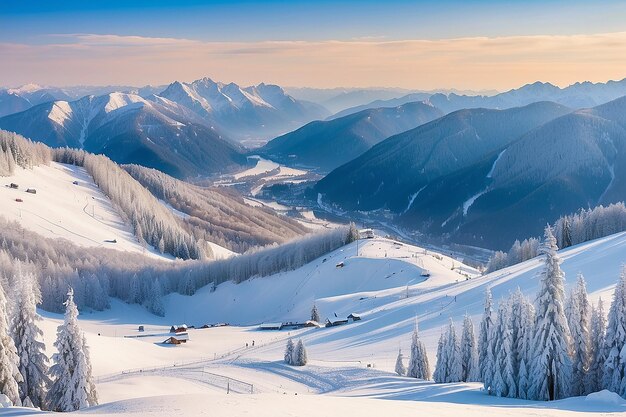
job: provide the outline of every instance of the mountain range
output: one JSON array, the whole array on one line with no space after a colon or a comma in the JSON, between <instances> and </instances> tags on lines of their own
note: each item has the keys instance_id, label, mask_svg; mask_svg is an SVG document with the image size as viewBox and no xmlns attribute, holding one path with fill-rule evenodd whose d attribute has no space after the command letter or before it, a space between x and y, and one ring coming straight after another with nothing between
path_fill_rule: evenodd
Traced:
<instances>
[{"instance_id":1,"label":"mountain range","mask_svg":"<svg viewBox=\"0 0 626 417\"><path fill-rule=\"evenodd\" d=\"M523 106L540 101L550 101L561 104L574 109L588 108L603 104L626 95L626 78L619 81L610 81L603 83L580 82L561 88L550 83L540 82L525 85L519 88L493 95L467 95L454 92L429 94L425 93L413 93L400 97L387 100L377 100L370 103L349 108L337 113L331 117L335 118L358 112L368 108L389 107L395 107L409 102L426 100L446 113L469 108L483 108L504 109Z\"/></svg>"},{"instance_id":2,"label":"mountain range","mask_svg":"<svg viewBox=\"0 0 626 417\"><path fill-rule=\"evenodd\" d=\"M102 153L119 163L135 163L158 169L171 175L181 178L216 172L226 171L242 166L246 161L240 146L222 137L220 133L205 125L200 117L187 108L164 98L152 96L149 101L135 94L111 93L101 96L87 96L75 101L53 101L37 105L25 111L0 118L0 128L18 133L53 147L65 146L82 149L95 153Z\"/></svg>"},{"instance_id":3,"label":"mountain range","mask_svg":"<svg viewBox=\"0 0 626 417\"><path fill-rule=\"evenodd\" d=\"M314 121L292 132L274 139L257 151L274 160L285 163L312 167L328 172L359 156L376 144L392 135L411 129L442 116L443 112L430 104L419 102L415 102L392 108L383 108L369 109L332 120L324 121Z\"/></svg>"},{"instance_id":4,"label":"mountain range","mask_svg":"<svg viewBox=\"0 0 626 417\"><path fill-rule=\"evenodd\" d=\"M513 240L539 235L545 224L554 222L559 216L597 205L623 201L626 194L626 96L596 107L572 111L556 103L544 102L506 110L473 109L457 111L420 127L385 140L360 157L330 173L316 185L315 191L321 194L324 202L349 210L370 210L387 209L394 214L396 223L407 228L438 236L447 236L456 242L500 249L510 246Z\"/></svg>"},{"instance_id":5,"label":"mountain range","mask_svg":"<svg viewBox=\"0 0 626 417\"><path fill-rule=\"evenodd\" d=\"M296 128L314 119L326 117L329 113L318 105L293 99L278 86L264 84L242 88L233 83L224 85L206 78L190 83L175 82L155 95L159 87L146 87L128 92L109 92L99 95L89 95L75 99L80 92L97 90L84 87L61 89L30 85L15 89L0 90L0 123L0 128L16 132L54 147L67 146L105 154L119 163L134 163L157 169L179 178L228 172L247 163L240 141L250 140L254 142ZM103 91L114 87L102 87Z\"/></svg>"}]
</instances>

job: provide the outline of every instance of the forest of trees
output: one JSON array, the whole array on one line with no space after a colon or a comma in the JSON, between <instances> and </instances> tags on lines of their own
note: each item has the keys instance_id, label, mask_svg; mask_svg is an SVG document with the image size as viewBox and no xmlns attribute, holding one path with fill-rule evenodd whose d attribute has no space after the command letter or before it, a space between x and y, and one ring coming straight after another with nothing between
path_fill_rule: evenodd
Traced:
<instances>
[{"instance_id":1,"label":"forest of trees","mask_svg":"<svg viewBox=\"0 0 626 417\"><path fill-rule=\"evenodd\" d=\"M7 279L15 273L16 259L23 262L22 268L36 275L42 294L41 306L48 311L58 312L62 311L68 286L74 287L74 298L80 309L104 310L109 306L109 296L117 297L127 302L141 304L156 314L164 314L160 296L175 292L190 295L203 286L216 285L228 281L241 282L253 277L260 277L295 269L346 244L352 236L347 227L309 235L291 242L261 249L231 258L217 261L181 261L175 262L152 260L147 264L144 255L99 248L84 248L62 239L48 239L21 227L18 223L5 220L0 217L0 279Z\"/></svg>"},{"instance_id":2,"label":"forest of trees","mask_svg":"<svg viewBox=\"0 0 626 417\"><path fill-rule=\"evenodd\" d=\"M553 229L558 245L561 249L595 239L626 231L626 205L622 202L606 206L601 205L591 209L582 209L576 213L560 217L554 224ZM490 259L484 273L492 272L533 258L538 255L539 239L535 238L530 238L520 242L517 239L508 252L497 251Z\"/></svg>"},{"instance_id":3,"label":"forest of trees","mask_svg":"<svg viewBox=\"0 0 626 417\"><path fill-rule=\"evenodd\" d=\"M122 166L130 175L159 199L165 201L174 208L187 215L182 220L187 230L198 240L211 241L236 252L243 253L252 248L288 241L309 232L306 228L297 222L285 216L278 216L272 210L259 207L253 207L245 203L242 197L227 188L202 187L178 180L159 171L135 165Z\"/></svg>"},{"instance_id":4,"label":"forest of trees","mask_svg":"<svg viewBox=\"0 0 626 417\"><path fill-rule=\"evenodd\" d=\"M580 274L570 293L565 295L565 276L559 265L557 240L551 228L547 226L540 252L544 259L544 267L540 275L540 287L534 303L527 299L519 289L494 308L491 293L487 289L484 311L477 340L473 334L473 328L466 318L461 339L457 337L452 322L443 333L438 346L436 367L434 377L436 382L481 381L489 395L536 400L553 400L567 397L585 395L605 388L626 398L626 320L626 266L623 270L615 288L607 323L602 300L593 306L589 301L584 278Z\"/></svg>"}]
</instances>

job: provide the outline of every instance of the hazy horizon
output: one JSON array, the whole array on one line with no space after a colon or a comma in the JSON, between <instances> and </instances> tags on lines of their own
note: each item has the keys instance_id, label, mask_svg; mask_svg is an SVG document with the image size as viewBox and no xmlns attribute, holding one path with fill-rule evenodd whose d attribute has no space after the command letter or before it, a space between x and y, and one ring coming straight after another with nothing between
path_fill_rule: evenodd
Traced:
<instances>
[{"instance_id":1,"label":"hazy horizon","mask_svg":"<svg viewBox=\"0 0 626 417\"><path fill-rule=\"evenodd\" d=\"M31 83L59 86L82 85L163 85L175 80L190 81L204 77L247 85L263 82L294 87L325 88L368 88L372 86L418 90L454 89L463 90L506 90L537 81L547 82L562 87L581 81L601 82L624 79L626 63L626 5L607 1L601 8L581 2L548 1L527 3L479 1L469 3L456 0L410 2L397 0L383 4L369 1L314 2L248 1L186 1L174 8L161 1L112 2L89 4L71 1L56 5L8 1L0 15L0 53L6 60L0 71L0 85L15 86Z\"/></svg>"}]
</instances>

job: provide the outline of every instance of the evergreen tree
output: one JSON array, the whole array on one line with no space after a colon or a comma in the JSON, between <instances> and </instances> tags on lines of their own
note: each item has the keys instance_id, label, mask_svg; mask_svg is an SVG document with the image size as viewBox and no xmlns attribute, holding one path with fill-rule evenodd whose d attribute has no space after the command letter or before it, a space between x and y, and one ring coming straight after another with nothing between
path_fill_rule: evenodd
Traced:
<instances>
[{"instance_id":1,"label":"evergreen tree","mask_svg":"<svg viewBox=\"0 0 626 417\"><path fill-rule=\"evenodd\" d=\"M606 323L606 319L602 300L600 297L597 307L592 307L590 330L589 357L589 369L585 381L586 392L591 393L601 391L604 372L604 368L607 357L605 349Z\"/></svg>"},{"instance_id":2,"label":"evergreen tree","mask_svg":"<svg viewBox=\"0 0 626 417\"><path fill-rule=\"evenodd\" d=\"M431 377L430 367L425 347L422 341L419 339L418 324L416 319L414 331L412 335L411 352L407 374L407 376L425 380L429 380Z\"/></svg>"},{"instance_id":3,"label":"evergreen tree","mask_svg":"<svg viewBox=\"0 0 626 417\"><path fill-rule=\"evenodd\" d=\"M19 359L16 352L16 348L14 342L9 333L9 328L7 306L7 302L4 290L0 283L0 394L5 394L14 405L22 405L19 392L18 382L21 382L22 378L18 368L18 363Z\"/></svg>"},{"instance_id":4,"label":"evergreen tree","mask_svg":"<svg viewBox=\"0 0 626 417\"><path fill-rule=\"evenodd\" d=\"M402 349L399 349L397 358L396 360L395 371L398 375L402 376L406 375L407 370L406 369L403 362L403 356L401 350Z\"/></svg>"},{"instance_id":5,"label":"evergreen tree","mask_svg":"<svg viewBox=\"0 0 626 417\"><path fill-rule=\"evenodd\" d=\"M590 307L587 294L585 281L583 276L579 273L576 286L571 292L568 302L568 309L567 314L568 324L572 337L572 351L573 355L572 360L572 373L571 396L580 396L586 394L585 383L585 376L589 367L589 335Z\"/></svg>"},{"instance_id":6,"label":"evergreen tree","mask_svg":"<svg viewBox=\"0 0 626 417\"><path fill-rule=\"evenodd\" d=\"M470 317L466 314L464 318L460 347L461 351L461 366L462 364L461 380L465 382L470 382L479 381L480 377L480 372L478 366L478 354L477 343L474 331L474 326Z\"/></svg>"},{"instance_id":7,"label":"evergreen tree","mask_svg":"<svg viewBox=\"0 0 626 417\"><path fill-rule=\"evenodd\" d=\"M69 289L64 322L57 330L57 339L54 344L58 351L53 356L54 364L50 370L54 380L48 395L49 408L54 411L73 411L98 404L91 371L89 353L84 336L80 330L78 323L78 310L75 303L73 289Z\"/></svg>"},{"instance_id":8,"label":"evergreen tree","mask_svg":"<svg viewBox=\"0 0 626 417\"><path fill-rule=\"evenodd\" d=\"M302 339L299 339L297 344L296 345L294 353L295 361L294 360L294 365L299 366L305 366L308 362L308 357L306 349L302 341Z\"/></svg>"},{"instance_id":9,"label":"evergreen tree","mask_svg":"<svg viewBox=\"0 0 626 417\"><path fill-rule=\"evenodd\" d=\"M530 382L529 377L530 370L529 367L531 350L534 332L535 318L535 310L532 304L522 293L518 288L513 297L513 308L511 330L514 334L513 339L514 360L517 365L515 376L517 383L517 398L528 399L528 390Z\"/></svg>"},{"instance_id":10,"label":"evergreen tree","mask_svg":"<svg viewBox=\"0 0 626 417\"><path fill-rule=\"evenodd\" d=\"M284 355L284 359L285 363L290 365L294 365L294 355L295 347L293 342L292 339L288 339L285 352Z\"/></svg>"},{"instance_id":11,"label":"evergreen tree","mask_svg":"<svg viewBox=\"0 0 626 417\"><path fill-rule=\"evenodd\" d=\"M451 319L447 329L440 339L441 349L438 349L437 363L434 377L436 382L440 383L459 382L461 381L461 371L462 373L460 346L454 325Z\"/></svg>"},{"instance_id":12,"label":"evergreen tree","mask_svg":"<svg viewBox=\"0 0 626 417\"><path fill-rule=\"evenodd\" d=\"M614 291L613 301L609 311L605 342L605 350L607 357L605 361L603 380L603 386L604 388L617 393L622 397L626 397L626 266L622 272Z\"/></svg>"},{"instance_id":13,"label":"evergreen tree","mask_svg":"<svg viewBox=\"0 0 626 417\"><path fill-rule=\"evenodd\" d=\"M545 237L541 250L545 256L544 267L540 275L540 288L536 301L536 315L535 334L533 344L533 352L530 391L529 399L537 400L553 400L568 397L570 390L572 367L570 355L571 337L564 309L564 274L560 268L560 259L557 253L558 248L551 228L547 226L545 230Z\"/></svg>"},{"instance_id":14,"label":"evergreen tree","mask_svg":"<svg viewBox=\"0 0 626 417\"><path fill-rule=\"evenodd\" d=\"M346 243L350 243L355 241L359 239L359 232L354 222L350 222L346 238Z\"/></svg>"},{"instance_id":15,"label":"evergreen tree","mask_svg":"<svg viewBox=\"0 0 626 417\"><path fill-rule=\"evenodd\" d=\"M319 323L321 320L318 310L315 304L314 304L312 309L311 312L311 320Z\"/></svg>"},{"instance_id":16,"label":"evergreen tree","mask_svg":"<svg viewBox=\"0 0 626 417\"><path fill-rule=\"evenodd\" d=\"M499 305L496 323L495 322L491 351L496 352L495 357L492 393L497 396L503 397L508 396L515 397L517 393L516 383L514 379L514 370L513 343L510 325L511 308L509 302L503 300Z\"/></svg>"},{"instance_id":17,"label":"evergreen tree","mask_svg":"<svg viewBox=\"0 0 626 417\"><path fill-rule=\"evenodd\" d=\"M493 314L493 304L492 295L490 289L487 289L485 294L484 311L480 326L480 330L478 344L479 362L481 379L484 385L484 389L489 393L493 376L494 355L491 349L491 342L494 323Z\"/></svg>"},{"instance_id":18,"label":"evergreen tree","mask_svg":"<svg viewBox=\"0 0 626 417\"><path fill-rule=\"evenodd\" d=\"M21 377L19 384L20 397L24 405L31 404L35 407L45 409L45 398L51 382L48 376L48 358L45 353L45 345L41 340L43 336L42 330L38 327L37 322L43 320L36 312L37 297L34 288L35 283L33 274L24 274L18 265L15 281L16 287L14 313L11 323L12 334L19 359L18 367Z\"/></svg>"}]
</instances>

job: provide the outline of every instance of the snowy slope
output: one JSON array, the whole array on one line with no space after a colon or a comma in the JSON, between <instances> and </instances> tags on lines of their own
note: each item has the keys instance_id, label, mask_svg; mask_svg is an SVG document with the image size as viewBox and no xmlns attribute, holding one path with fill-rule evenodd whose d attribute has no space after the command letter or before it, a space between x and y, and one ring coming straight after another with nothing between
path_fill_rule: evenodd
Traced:
<instances>
[{"instance_id":1,"label":"snowy slope","mask_svg":"<svg viewBox=\"0 0 626 417\"><path fill-rule=\"evenodd\" d=\"M208 412L218 416L244 415L275 416L415 415L419 413L441 416L453 416L463 413L469 417L493 414L496 407L498 416L572 416L581 413L626 413L626 402L607 393L546 403L486 396L480 389L480 383L437 384L399 377L392 373L398 346L407 352L415 316L419 317L421 332L433 364L439 330L451 316L458 324L467 311L478 325L485 288L491 287L496 300L518 287L531 297L537 289L536 274L542 264L538 258L489 275L465 280L453 267L451 258L384 239L359 241L359 257L354 243L295 271L266 278L259 278L237 285L222 283L215 292L201 291L191 297L169 295L167 317L163 319L151 315L138 306L114 301L110 311L81 315L81 324L87 335L102 405L88 411L91 415L202 415ZM585 274L593 302L601 295L607 302L626 252L626 232L563 250L561 254L568 284L579 270ZM147 326L144 334L161 334L173 323L202 324L206 322L229 321L233 324L271 320L306 319L314 299L323 317L355 311L363 316L362 321L333 328L259 332L255 326L235 326L190 330L190 343L176 348L159 346L160 336L136 338L139 323ZM303 338L307 347L310 363L305 368L293 368L281 363L287 337ZM43 324L46 342L50 346L62 316L47 314ZM456 262L454 266L473 276L472 270ZM22 415L18 409L0 415ZM253 395L242 393L251 383ZM429 269L430 277L419 276L424 269ZM225 395L228 387L240 395ZM335 267L338 262L344 262L344 268Z\"/></svg>"},{"instance_id":2,"label":"snowy slope","mask_svg":"<svg viewBox=\"0 0 626 417\"><path fill-rule=\"evenodd\" d=\"M163 256L150 249L144 249L139 243L128 226L124 223L108 198L98 188L89 174L81 167L51 162L49 166L35 167L31 170L17 167L13 176L3 177L0 189L0 215L10 220L18 221L23 227L48 238L64 238L80 246L93 247L103 247L126 251L136 252L163 259ZM38 193L30 194L25 192L27 188L34 188ZM12 189L7 186L11 183L19 184L19 189ZM118 243L107 242L115 239ZM78 186L72 183L77 180ZM16 202L19 198L24 202Z\"/></svg>"}]
</instances>

